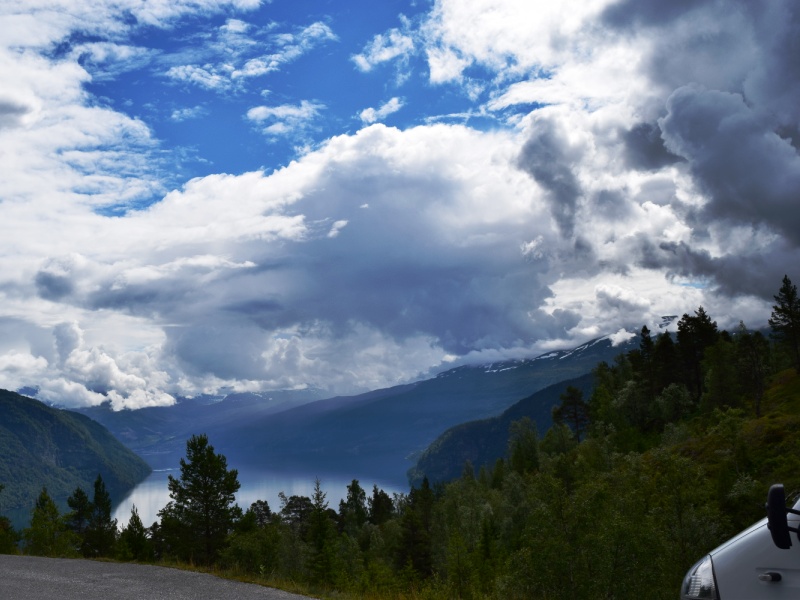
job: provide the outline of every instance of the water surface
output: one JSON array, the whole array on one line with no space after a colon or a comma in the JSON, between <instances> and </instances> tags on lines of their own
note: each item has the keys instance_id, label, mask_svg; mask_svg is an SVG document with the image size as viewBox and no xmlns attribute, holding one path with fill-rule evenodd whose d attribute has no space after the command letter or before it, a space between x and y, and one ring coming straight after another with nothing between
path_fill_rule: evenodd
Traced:
<instances>
[{"instance_id":1,"label":"water surface","mask_svg":"<svg viewBox=\"0 0 800 600\"><path fill-rule=\"evenodd\" d=\"M278 494L282 491L286 496L299 495L311 497L317 476L331 508L338 510L339 501L346 496L348 486L355 477L369 497L375 484L390 495L394 493L408 493L408 482L371 476L349 476L339 473L318 473L247 468L238 470L241 487L236 495L237 503L244 510L257 500L266 500L273 512L279 511L281 506ZM179 468L154 470L148 477L139 484L116 506L113 515L117 520L120 528L127 524L131 513L131 509L134 504L142 521L148 527L159 518L157 514L169 501L168 475L179 478L180 472Z\"/></svg>"}]
</instances>

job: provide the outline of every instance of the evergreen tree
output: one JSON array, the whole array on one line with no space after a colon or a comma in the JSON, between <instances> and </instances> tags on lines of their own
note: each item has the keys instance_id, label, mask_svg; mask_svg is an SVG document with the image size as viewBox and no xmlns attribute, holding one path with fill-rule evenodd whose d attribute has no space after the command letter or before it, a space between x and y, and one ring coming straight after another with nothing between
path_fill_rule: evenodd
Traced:
<instances>
[{"instance_id":1,"label":"evergreen tree","mask_svg":"<svg viewBox=\"0 0 800 600\"><path fill-rule=\"evenodd\" d=\"M403 509L401 520L401 538L396 557L398 566L402 569L410 567L417 575L424 577L430 576L433 568L432 557L432 532L434 495L426 476L419 488L412 488Z\"/></svg>"},{"instance_id":2,"label":"evergreen tree","mask_svg":"<svg viewBox=\"0 0 800 600\"><path fill-rule=\"evenodd\" d=\"M795 368L800 372L800 300L798 296L797 288L785 274L779 292L774 298L777 304L773 306L771 317L768 322L773 332L773 336L783 344L788 350Z\"/></svg>"},{"instance_id":3,"label":"evergreen tree","mask_svg":"<svg viewBox=\"0 0 800 600\"><path fill-rule=\"evenodd\" d=\"M655 352L655 344L652 339L650 330L645 326L643 326L640 333L640 344L638 354L639 356L638 375L642 388L650 401L658 394L656 375L656 370L654 362Z\"/></svg>"},{"instance_id":4,"label":"evergreen tree","mask_svg":"<svg viewBox=\"0 0 800 600\"><path fill-rule=\"evenodd\" d=\"M131 509L131 515L127 525L122 530L120 534L120 542L122 558L127 560L148 561L153 559L153 548L145 527L139 516L137 508L134 504Z\"/></svg>"},{"instance_id":5,"label":"evergreen tree","mask_svg":"<svg viewBox=\"0 0 800 600\"><path fill-rule=\"evenodd\" d=\"M685 313L678 323L678 331L677 335L679 352L683 362L685 384L695 400L699 400L703 391L703 377L702 362L707 348L716 342L719 334L716 322L711 320L701 305L692 317Z\"/></svg>"},{"instance_id":6,"label":"evergreen tree","mask_svg":"<svg viewBox=\"0 0 800 600\"><path fill-rule=\"evenodd\" d=\"M279 492L279 498L282 505L280 513L281 520L290 526L290 528L304 538L308 529L309 517L313 507L311 499L306 496L293 495L288 498L283 492Z\"/></svg>"},{"instance_id":7,"label":"evergreen tree","mask_svg":"<svg viewBox=\"0 0 800 600\"><path fill-rule=\"evenodd\" d=\"M351 537L356 537L361 528L368 518L366 496L365 492L356 479L353 479L351 483L347 487L347 494L346 499L341 500L339 506L339 518L341 530Z\"/></svg>"},{"instance_id":8,"label":"evergreen tree","mask_svg":"<svg viewBox=\"0 0 800 600\"><path fill-rule=\"evenodd\" d=\"M312 508L309 523L308 535L311 548L311 565L312 580L316 583L332 583L336 569L335 542L336 533L334 525L329 515L326 494L322 489L320 481L317 477L312 498Z\"/></svg>"},{"instance_id":9,"label":"evergreen tree","mask_svg":"<svg viewBox=\"0 0 800 600\"><path fill-rule=\"evenodd\" d=\"M91 513L86 527L82 549L84 556L91 557L106 557L112 554L116 540L117 530L117 521L111 518L112 508L111 500L102 477L98 474L94 484L94 493L91 505Z\"/></svg>"},{"instance_id":10,"label":"evergreen tree","mask_svg":"<svg viewBox=\"0 0 800 600\"><path fill-rule=\"evenodd\" d=\"M681 366L677 348L670 333L666 332L659 335L655 343L653 354L653 362L655 385L658 394L669 386L673 384L681 383L683 380L680 374Z\"/></svg>"},{"instance_id":11,"label":"evergreen tree","mask_svg":"<svg viewBox=\"0 0 800 600\"><path fill-rule=\"evenodd\" d=\"M394 506L391 498L386 492L374 485L372 495L368 500L368 516L369 522L375 525L381 525L391 519L394 514Z\"/></svg>"},{"instance_id":12,"label":"evergreen tree","mask_svg":"<svg viewBox=\"0 0 800 600\"><path fill-rule=\"evenodd\" d=\"M263 529L270 521L272 517L272 512L267 501L263 500L257 500L252 503L248 511L253 515L256 526Z\"/></svg>"},{"instance_id":13,"label":"evergreen tree","mask_svg":"<svg viewBox=\"0 0 800 600\"><path fill-rule=\"evenodd\" d=\"M25 553L33 555L55 557L65 557L77 555L76 548L78 540L74 534L69 530L56 505L46 490L43 486L32 513L30 528L24 529Z\"/></svg>"},{"instance_id":14,"label":"evergreen tree","mask_svg":"<svg viewBox=\"0 0 800 600\"><path fill-rule=\"evenodd\" d=\"M583 399L583 392L579 389L573 386L568 386L565 392L560 395L561 404L553 410L553 418L556 423L566 423L571 429L577 441L580 442L581 436L587 428L589 423L589 408L587 403Z\"/></svg>"},{"instance_id":15,"label":"evergreen tree","mask_svg":"<svg viewBox=\"0 0 800 600\"><path fill-rule=\"evenodd\" d=\"M737 351L737 367L739 384L743 395L752 401L756 417L761 417L761 404L766 388L766 379L769 369L769 359L770 349L766 338L759 332L750 333L741 321L736 339Z\"/></svg>"},{"instance_id":16,"label":"evergreen tree","mask_svg":"<svg viewBox=\"0 0 800 600\"><path fill-rule=\"evenodd\" d=\"M524 417L520 420L511 422L509 429L509 443L508 454L510 467L518 473L535 472L539 467L539 440L536 425L529 417Z\"/></svg>"},{"instance_id":17,"label":"evergreen tree","mask_svg":"<svg viewBox=\"0 0 800 600\"><path fill-rule=\"evenodd\" d=\"M240 488L237 469L227 469L227 460L224 455L215 453L214 447L209 444L207 435L192 435L186 444L186 458L180 460L180 477L177 479L170 475L168 483L171 501L158 513L162 520L163 535L168 546L182 558L199 560L207 564L213 563L225 542L225 538L235 522L241 515L241 510L235 503L235 494Z\"/></svg>"},{"instance_id":18,"label":"evergreen tree","mask_svg":"<svg viewBox=\"0 0 800 600\"><path fill-rule=\"evenodd\" d=\"M92 517L93 507L91 502L87 494L81 487L77 487L71 496L67 499L67 503L71 511L65 515L66 522L68 526L81 540L81 547L83 547L86 530Z\"/></svg>"}]
</instances>

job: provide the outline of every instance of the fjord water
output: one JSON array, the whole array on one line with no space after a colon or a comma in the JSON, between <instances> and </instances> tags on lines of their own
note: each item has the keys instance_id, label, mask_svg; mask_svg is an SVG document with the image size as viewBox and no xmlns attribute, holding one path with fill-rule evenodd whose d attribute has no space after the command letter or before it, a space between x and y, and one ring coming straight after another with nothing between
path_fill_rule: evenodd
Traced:
<instances>
[{"instance_id":1,"label":"fjord water","mask_svg":"<svg viewBox=\"0 0 800 600\"><path fill-rule=\"evenodd\" d=\"M356 478L369 497L375 484L391 496L393 493L408 492L408 484L406 480L388 479L371 475L359 476L358 474L348 475L341 473L288 470L269 470L246 467L238 469L241 488L236 495L237 503L244 511L256 500L266 500L273 512L279 511L281 506L278 494L282 492L288 497L292 495L312 496L315 481L318 477L330 507L338 511L339 501L346 496L348 485ZM179 478L180 472L179 468L154 470L149 476L135 487L114 509L113 518L117 518L119 527L126 525L130 517L131 508L134 504L144 525L149 526L158 519L157 513L169 502L168 475Z\"/></svg>"}]
</instances>

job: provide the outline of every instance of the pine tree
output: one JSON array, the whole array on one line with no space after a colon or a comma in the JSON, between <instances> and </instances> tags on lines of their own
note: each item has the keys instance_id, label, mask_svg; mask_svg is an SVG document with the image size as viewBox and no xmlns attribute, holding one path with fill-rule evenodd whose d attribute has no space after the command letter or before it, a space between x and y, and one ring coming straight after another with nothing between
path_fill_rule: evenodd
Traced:
<instances>
[{"instance_id":1,"label":"pine tree","mask_svg":"<svg viewBox=\"0 0 800 600\"><path fill-rule=\"evenodd\" d=\"M796 370L800 370L800 301L797 288L785 274L782 285L778 293L774 298L777 304L773 306L771 317L768 322L773 332L774 337L787 347Z\"/></svg>"},{"instance_id":2,"label":"pine tree","mask_svg":"<svg viewBox=\"0 0 800 600\"><path fill-rule=\"evenodd\" d=\"M404 569L409 567L417 574L424 577L430 576L433 570L432 547L432 534L434 495L426 476L419 488L412 488L405 504L400 522L401 528L401 537L396 556L398 567Z\"/></svg>"},{"instance_id":3,"label":"pine tree","mask_svg":"<svg viewBox=\"0 0 800 600\"><path fill-rule=\"evenodd\" d=\"M372 495L368 500L368 516L369 522L375 525L381 525L391 519L394 514L394 506L391 498L384 490L380 489L377 485L373 485L373 491Z\"/></svg>"},{"instance_id":4,"label":"pine tree","mask_svg":"<svg viewBox=\"0 0 800 600\"><path fill-rule=\"evenodd\" d=\"M520 420L511 422L509 429L509 443L508 454L510 467L518 473L535 472L539 467L539 439L536 424L528 417L524 417Z\"/></svg>"},{"instance_id":5,"label":"pine tree","mask_svg":"<svg viewBox=\"0 0 800 600\"><path fill-rule=\"evenodd\" d=\"M43 486L32 513L30 528L24 529L25 553L33 555L55 557L77 556L76 548L78 540L74 534L69 530L56 505L46 490Z\"/></svg>"},{"instance_id":6,"label":"pine tree","mask_svg":"<svg viewBox=\"0 0 800 600\"><path fill-rule=\"evenodd\" d=\"M684 364L685 380L686 385L695 400L699 400L703 391L703 376L702 363L706 349L716 343L719 334L716 322L711 320L701 305L692 317L685 313L678 323L678 350Z\"/></svg>"},{"instance_id":7,"label":"pine tree","mask_svg":"<svg viewBox=\"0 0 800 600\"><path fill-rule=\"evenodd\" d=\"M346 499L341 500L339 506L339 516L342 531L351 537L356 537L361 528L368 518L367 510L366 493L360 485L357 479L353 479L351 483L347 487L347 494Z\"/></svg>"},{"instance_id":8,"label":"pine tree","mask_svg":"<svg viewBox=\"0 0 800 600\"><path fill-rule=\"evenodd\" d=\"M766 388L766 379L768 371L769 355L770 350L768 342L760 332L749 333L743 322L740 322L738 335L736 336L737 354L738 379L743 394L752 401L756 417L761 417L761 404Z\"/></svg>"},{"instance_id":9,"label":"pine tree","mask_svg":"<svg viewBox=\"0 0 800 600\"><path fill-rule=\"evenodd\" d=\"M322 490L320 481L317 477L312 498L312 508L309 520L308 538L311 546L311 559L310 563L312 578L315 583L331 583L336 570L335 541L336 536L335 527L329 515L326 493Z\"/></svg>"},{"instance_id":10,"label":"pine tree","mask_svg":"<svg viewBox=\"0 0 800 600\"><path fill-rule=\"evenodd\" d=\"M120 545L123 549L125 556L124 558L140 561L148 561L153 559L153 548L145 527L139 516L137 508L134 504L131 509L131 515L127 525L122 530L120 534Z\"/></svg>"},{"instance_id":11,"label":"pine tree","mask_svg":"<svg viewBox=\"0 0 800 600\"><path fill-rule=\"evenodd\" d=\"M569 426L578 442L581 440L581 435L587 429L589 422L589 408L587 403L583 399L583 392L579 389L573 386L568 386L565 392L560 395L561 404L553 410L553 418L556 423L565 423Z\"/></svg>"},{"instance_id":12,"label":"pine tree","mask_svg":"<svg viewBox=\"0 0 800 600\"><path fill-rule=\"evenodd\" d=\"M680 376L680 358L675 344L670 333L664 332L659 335L655 343L653 353L653 361L655 384L655 388L659 394L670 385L680 383L682 380Z\"/></svg>"},{"instance_id":13,"label":"pine tree","mask_svg":"<svg viewBox=\"0 0 800 600\"><path fill-rule=\"evenodd\" d=\"M235 503L235 494L240 488L237 469L227 469L227 460L224 455L216 454L206 435L194 435L186 442L186 458L180 460L180 479L169 475L168 485L171 501L158 513L162 520L162 532L167 546L182 558L199 560L206 564L214 563L225 542L226 536L236 520L241 517L241 510Z\"/></svg>"},{"instance_id":14,"label":"pine tree","mask_svg":"<svg viewBox=\"0 0 800 600\"><path fill-rule=\"evenodd\" d=\"M81 487L77 487L71 496L67 499L67 503L71 511L65 515L66 522L70 529L80 538L83 544L84 536L93 512L93 506L87 494Z\"/></svg>"},{"instance_id":15,"label":"pine tree","mask_svg":"<svg viewBox=\"0 0 800 600\"><path fill-rule=\"evenodd\" d=\"M117 520L111 518L112 508L111 500L102 477L98 474L94 484L94 493L91 505L91 511L84 535L84 543L82 549L84 556L91 557L108 557L113 553L117 532Z\"/></svg>"},{"instance_id":16,"label":"pine tree","mask_svg":"<svg viewBox=\"0 0 800 600\"><path fill-rule=\"evenodd\" d=\"M272 517L272 512L267 501L263 500L257 500L251 504L248 511L253 515L256 527L263 529L270 521Z\"/></svg>"}]
</instances>

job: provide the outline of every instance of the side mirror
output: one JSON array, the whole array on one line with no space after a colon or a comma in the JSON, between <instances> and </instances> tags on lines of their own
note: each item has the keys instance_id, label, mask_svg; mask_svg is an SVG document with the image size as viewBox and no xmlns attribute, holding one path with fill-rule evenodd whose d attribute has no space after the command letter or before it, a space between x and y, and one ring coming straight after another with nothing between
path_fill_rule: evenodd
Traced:
<instances>
[{"instance_id":1,"label":"side mirror","mask_svg":"<svg viewBox=\"0 0 800 600\"><path fill-rule=\"evenodd\" d=\"M783 484L774 484L769 489L766 507L769 528L773 542L779 549L789 549L792 545L787 518L787 512L785 504L785 493Z\"/></svg>"},{"instance_id":2,"label":"side mirror","mask_svg":"<svg viewBox=\"0 0 800 600\"><path fill-rule=\"evenodd\" d=\"M774 484L769 489L766 507L767 511L768 525L774 544L781 549L788 549L792 546L790 532L794 532L798 534L798 540L800 540L800 530L788 526L787 514L790 513L800 515L800 512L786 508L785 490L783 484Z\"/></svg>"}]
</instances>

